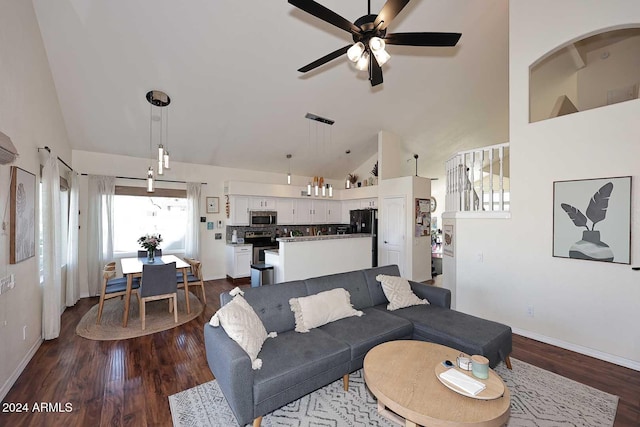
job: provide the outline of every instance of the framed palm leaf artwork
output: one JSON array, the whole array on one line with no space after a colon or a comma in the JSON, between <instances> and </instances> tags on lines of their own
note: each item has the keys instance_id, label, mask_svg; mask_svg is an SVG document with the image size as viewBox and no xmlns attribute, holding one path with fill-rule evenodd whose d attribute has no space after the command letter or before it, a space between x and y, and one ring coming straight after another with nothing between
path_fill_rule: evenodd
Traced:
<instances>
[{"instance_id":1,"label":"framed palm leaf artwork","mask_svg":"<svg viewBox=\"0 0 640 427\"><path fill-rule=\"evenodd\" d=\"M626 264L630 264L631 230L631 176L620 177L561 181L554 182L553 211L553 256L576 259Z\"/></svg>"},{"instance_id":2,"label":"framed palm leaf artwork","mask_svg":"<svg viewBox=\"0 0 640 427\"><path fill-rule=\"evenodd\" d=\"M10 203L11 214L10 221L10 263L15 264L32 257L35 256L35 227L36 215L35 206L36 184L35 175L16 166L11 166Z\"/></svg>"}]
</instances>

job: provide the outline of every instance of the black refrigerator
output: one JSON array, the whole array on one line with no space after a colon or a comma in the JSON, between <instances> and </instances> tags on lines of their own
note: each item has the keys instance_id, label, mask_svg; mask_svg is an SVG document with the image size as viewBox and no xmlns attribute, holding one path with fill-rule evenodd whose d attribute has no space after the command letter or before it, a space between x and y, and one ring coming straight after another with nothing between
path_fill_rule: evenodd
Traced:
<instances>
[{"instance_id":1,"label":"black refrigerator","mask_svg":"<svg viewBox=\"0 0 640 427\"><path fill-rule=\"evenodd\" d=\"M359 209L359 210L350 210L350 221L351 233L356 234L358 233L371 234L372 238L372 267L378 267L378 244L377 240L378 232L378 211L375 209Z\"/></svg>"}]
</instances>

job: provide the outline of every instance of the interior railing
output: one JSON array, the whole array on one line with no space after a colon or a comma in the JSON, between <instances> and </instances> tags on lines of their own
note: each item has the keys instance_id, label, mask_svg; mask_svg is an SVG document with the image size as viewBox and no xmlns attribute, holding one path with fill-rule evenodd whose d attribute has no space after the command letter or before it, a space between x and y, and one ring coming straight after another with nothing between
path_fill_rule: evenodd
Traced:
<instances>
[{"instance_id":1,"label":"interior railing","mask_svg":"<svg viewBox=\"0 0 640 427\"><path fill-rule=\"evenodd\" d=\"M455 211L500 212L510 210L509 159L509 142L475 149L458 153L446 161L446 193L445 208L447 212Z\"/></svg>"}]
</instances>

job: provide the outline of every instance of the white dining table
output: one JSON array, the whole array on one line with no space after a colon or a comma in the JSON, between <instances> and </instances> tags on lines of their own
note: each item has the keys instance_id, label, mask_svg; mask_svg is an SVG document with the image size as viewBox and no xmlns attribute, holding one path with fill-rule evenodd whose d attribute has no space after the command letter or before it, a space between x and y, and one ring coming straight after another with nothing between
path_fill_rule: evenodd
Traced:
<instances>
[{"instance_id":1,"label":"white dining table","mask_svg":"<svg viewBox=\"0 0 640 427\"><path fill-rule=\"evenodd\" d=\"M128 321L128 317L133 278L142 276L143 265L148 264L148 265L167 264L174 262L176 263L176 270L181 269L183 274L183 279L187 312L190 313L189 293L187 276L190 265L179 257L172 255L164 255L160 257L156 257L154 263L149 263L147 257L140 257L122 258L120 259L123 274L127 276L127 283L123 321L123 327L127 327Z\"/></svg>"}]
</instances>

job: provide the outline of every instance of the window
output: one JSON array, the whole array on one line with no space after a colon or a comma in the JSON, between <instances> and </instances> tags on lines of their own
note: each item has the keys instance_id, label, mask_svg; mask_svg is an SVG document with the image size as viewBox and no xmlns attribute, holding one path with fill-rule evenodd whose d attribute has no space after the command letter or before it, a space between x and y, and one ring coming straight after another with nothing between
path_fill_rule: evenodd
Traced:
<instances>
[{"instance_id":1,"label":"window","mask_svg":"<svg viewBox=\"0 0 640 427\"><path fill-rule=\"evenodd\" d=\"M137 243L138 238L146 234L157 233L162 235L163 241L160 247L165 252L183 252L185 247L185 233L187 221L187 202L185 190L170 191L164 194L157 190L152 196L144 195L138 195L139 189L134 189L127 187L116 187L116 194L114 198L114 256L123 255L127 253L134 253L143 248Z\"/></svg>"}]
</instances>

